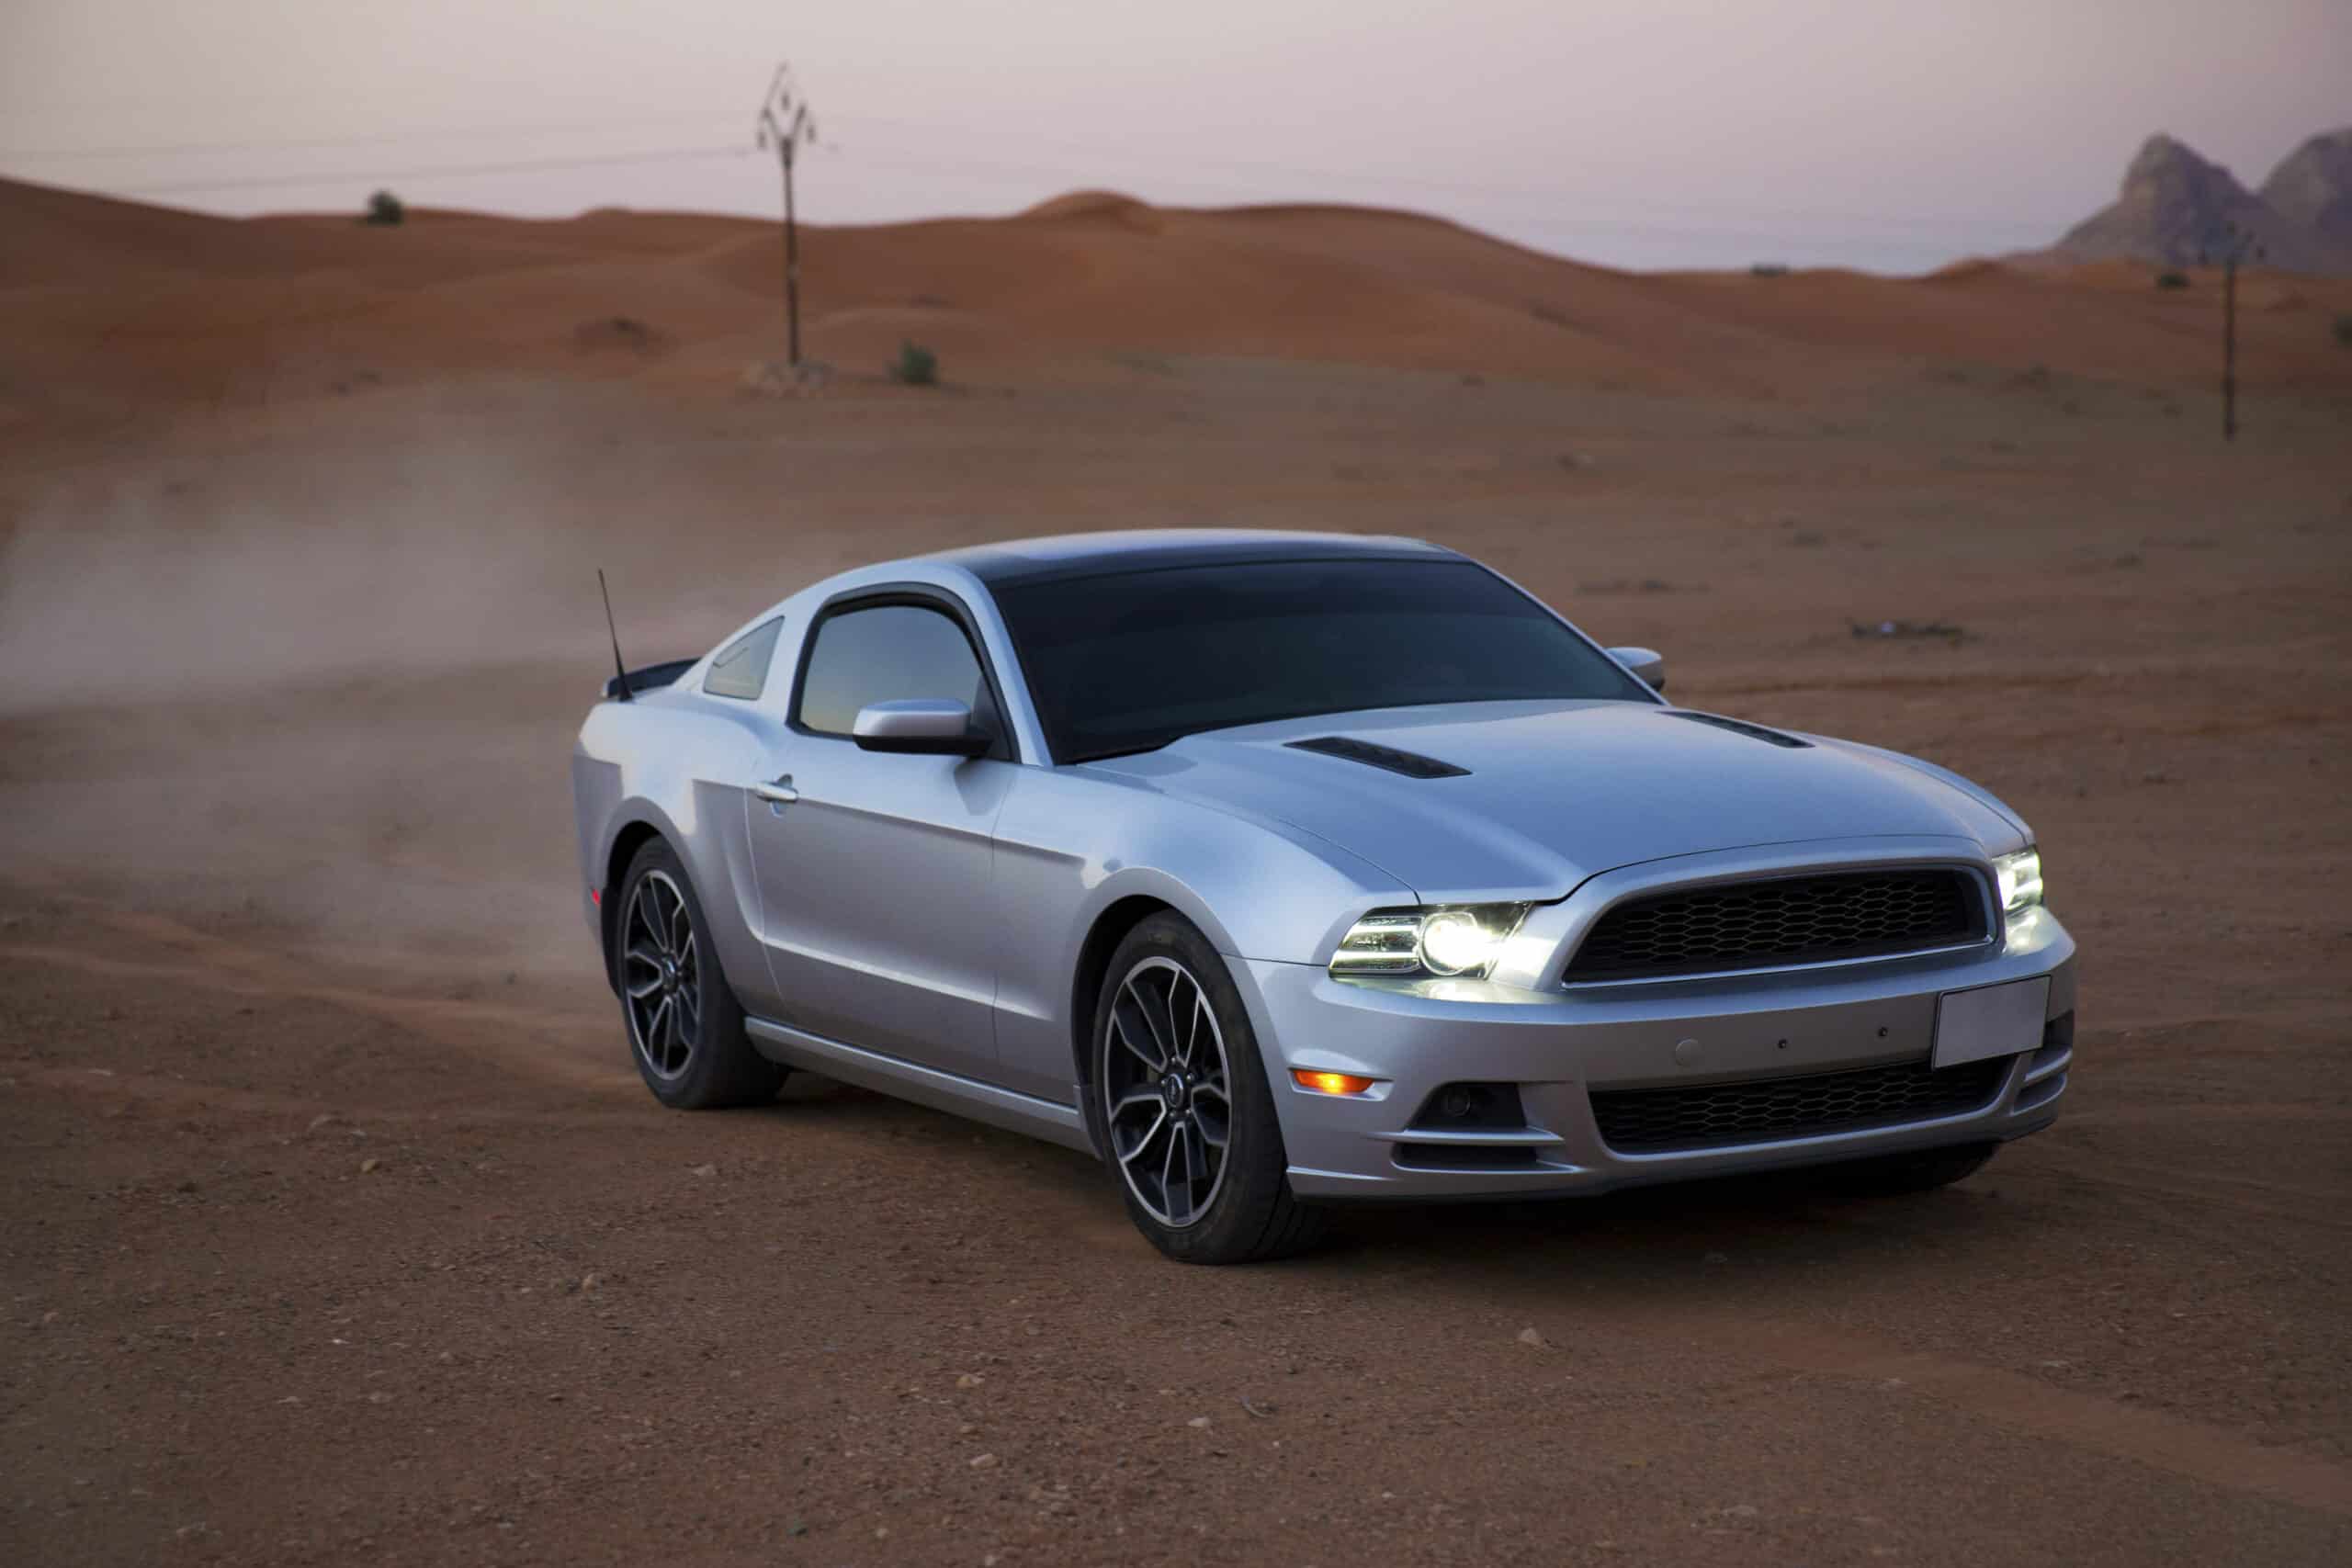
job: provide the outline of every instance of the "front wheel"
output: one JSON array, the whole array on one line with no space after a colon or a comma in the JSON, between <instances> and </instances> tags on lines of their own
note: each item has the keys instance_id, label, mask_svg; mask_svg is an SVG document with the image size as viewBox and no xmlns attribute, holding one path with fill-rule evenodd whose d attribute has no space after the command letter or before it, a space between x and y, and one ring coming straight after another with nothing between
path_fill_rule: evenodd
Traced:
<instances>
[{"instance_id":1,"label":"front wheel","mask_svg":"<svg viewBox=\"0 0 2352 1568\"><path fill-rule=\"evenodd\" d=\"M1299 1204L1288 1188L1284 1149L1258 1043L1223 959L1190 924L1169 913L1148 918L1126 937L1112 958L1094 1016L1091 1089L1108 1163L1134 1223L1162 1253L1180 1261L1216 1264L1264 1260L1294 1254L1314 1244L1322 1231L1321 1215Z\"/></svg>"},{"instance_id":2,"label":"front wheel","mask_svg":"<svg viewBox=\"0 0 2352 1568\"><path fill-rule=\"evenodd\" d=\"M612 958L634 1061L648 1088L662 1105L694 1111L772 1100L788 1070L758 1055L744 1032L744 1014L720 968L714 942L686 870L668 842L650 840L636 855L621 885L620 912Z\"/></svg>"}]
</instances>

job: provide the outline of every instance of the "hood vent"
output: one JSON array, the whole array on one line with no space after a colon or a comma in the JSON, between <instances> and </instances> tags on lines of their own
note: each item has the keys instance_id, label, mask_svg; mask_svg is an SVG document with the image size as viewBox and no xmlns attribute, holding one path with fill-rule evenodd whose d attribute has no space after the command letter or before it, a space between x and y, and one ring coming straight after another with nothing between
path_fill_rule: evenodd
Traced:
<instances>
[{"instance_id":1,"label":"hood vent","mask_svg":"<svg viewBox=\"0 0 2352 1568\"><path fill-rule=\"evenodd\" d=\"M1358 762L1420 780L1468 775L1469 770L1428 757L1345 737L1331 736L1285 743L1290 747Z\"/></svg>"},{"instance_id":2,"label":"hood vent","mask_svg":"<svg viewBox=\"0 0 2352 1568\"><path fill-rule=\"evenodd\" d=\"M1786 749L1811 749L1812 742L1760 726L1716 715L1686 710L1671 710L1669 716L1696 722Z\"/></svg>"}]
</instances>

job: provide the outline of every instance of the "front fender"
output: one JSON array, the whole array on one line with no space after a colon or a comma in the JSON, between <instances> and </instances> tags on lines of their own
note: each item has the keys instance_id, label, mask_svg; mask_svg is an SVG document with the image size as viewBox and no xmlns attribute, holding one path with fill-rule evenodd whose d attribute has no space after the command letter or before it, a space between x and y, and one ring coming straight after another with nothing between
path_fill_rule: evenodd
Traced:
<instances>
[{"instance_id":1,"label":"front fender","mask_svg":"<svg viewBox=\"0 0 2352 1568\"><path fill-rule=\"evenodd\" d=\"M1098 922L1124 901L1145 897L1176 910L1228 958L1316 962L1368 908L1414 901L1412 892L1371 862L1284 822L1247 818L1113 775L1064 769L1022 769L997 824L996 867L1001 928L997 1014L999 1058L1010 1086L1068 1104L1075 1092L1077 1010L1091 1002L1072 995L1081 954Z\"/></svg>"}]
</instances>

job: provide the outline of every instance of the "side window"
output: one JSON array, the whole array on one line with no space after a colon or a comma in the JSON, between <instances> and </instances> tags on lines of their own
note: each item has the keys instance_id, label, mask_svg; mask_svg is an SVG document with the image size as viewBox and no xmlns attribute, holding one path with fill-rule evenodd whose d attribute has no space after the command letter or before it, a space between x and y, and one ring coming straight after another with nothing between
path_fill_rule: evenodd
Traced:
<instances>
[{"instance_id":1,"label":"side window","mask_svg":"<svg viewBox=\"0 0 2352 1568\"><path fill-rule=\"evenodd\" d=\"M961 625L942 611L911 604L885 604L843 612L826 618L816 630L796 717L808 730L836 736L851 735L858 710L871 703L907 698L945 698L964 701L982 722L993 725L994 714L981 666Z\"/></svg>"},{"instance_id":2,"label":"side window","mask_svg":"<svg viewBox=\"0 0 2352 1568\"><path fill-rule=\"evenodd\" d=\"M755 701L762 694L784 620L780 617L768 621L736 640L713 658L701 689L707 694Z\"/></svg>"}]
</instances>

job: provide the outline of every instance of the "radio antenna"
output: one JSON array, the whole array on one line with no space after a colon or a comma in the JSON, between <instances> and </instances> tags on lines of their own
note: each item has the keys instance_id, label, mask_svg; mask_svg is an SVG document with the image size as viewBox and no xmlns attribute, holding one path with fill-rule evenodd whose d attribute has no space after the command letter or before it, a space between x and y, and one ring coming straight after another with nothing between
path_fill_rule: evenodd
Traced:
<instances>
[{"instance_id":1,"label":"radio antenna","mask_svg":"<svg viewBox=\"0 0 2352 1568\"><path fill-rule=\"evenodd\" d=\"M616 670L616 684L618 700L626 702L634 700L617 640L617 635L604 570L600 567L597 570L600 591L604 603Z\"/></svg>"}]
</instances>

